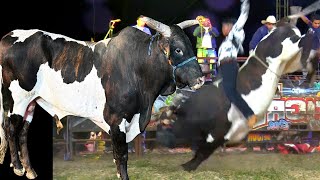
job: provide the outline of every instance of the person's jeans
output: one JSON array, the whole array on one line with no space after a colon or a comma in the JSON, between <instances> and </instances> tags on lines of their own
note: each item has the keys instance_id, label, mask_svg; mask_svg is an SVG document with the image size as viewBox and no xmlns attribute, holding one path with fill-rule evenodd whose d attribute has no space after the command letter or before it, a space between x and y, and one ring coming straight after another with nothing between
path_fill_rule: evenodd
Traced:
<instances>
[{"instance_id":1,"label":"person's jeans","mask_svg":"<svg viewBox=\"0 0 320 180\"><path fill-rule=\"evenodd\" d=\"M238 64L236 60L230 60L226 62L222 61L220 65L220 69L223 80L222 81L224 91L230 102L237 106L237 107L243 114L246 118L250 117L250 116L255 114L252 110L244 100L239 93L236 88L238 71Z\"/></svg>"},{"instance_id":2,"label":"person's jeans","mask_svg":"<svg viewBox=\"0 0 320 180\"><path fill-rule=\"evenodd\" d=\"M197 51L197 57L203 57L200 59L198 59L198 61L203 72L208 72L212 70L214 70L213 75L217 76L217 69L214 63L212 63L216 61L216 59L212 59L212 57L217 57L217 53L216 53L215 49L209 48L211 49L202 48L198 48ZM206 81L212 81L211 76L210 74L207 74L206 79ZM209 57L204 59L201 59L205 57Z\"/></svg>"}]
</instances>

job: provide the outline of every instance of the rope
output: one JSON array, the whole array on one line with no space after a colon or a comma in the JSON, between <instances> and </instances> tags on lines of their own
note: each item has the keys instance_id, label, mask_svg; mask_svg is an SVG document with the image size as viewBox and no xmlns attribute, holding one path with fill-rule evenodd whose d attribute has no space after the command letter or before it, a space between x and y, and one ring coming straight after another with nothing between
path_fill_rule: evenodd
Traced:
<instances>
[{"instance_id":1,"label":"rope","mask_svg":"<svg viewBox=\"0 0 320 180\"><path fill-rule=\"evenodd\" d=\"M181 67L190 62L194 60L197 60L196 56L194 56L176 65L171 65L173 68L173 78L174 82L176 82L175 79L175 72L177 68Z\"/></svg>"},{"instance_id":2,"label":"rope","mask_svg":"<svg viewBox=\"0 0 320 180\"><path fill-rule=\"evenodd\" d=\"M151 51L152 43L156 37L160 35L159 31L158 33L157 31L156 34L152 35L150 39L151 39L148 47L148 55L150 56L151 55Z\"/></svg>"},{"instance_id":3,"label":"rope","mask_svg":"<svg viewBox=\"0 0 320 180\"><path fill-rule=\"evenodd\" d=\"M258 61L259 62L267 69L274 74L280 79L281 75L279 75L270 69L268 65L262 60L261 60L254 52L252 56L256 58Z\"/></svg>"},{"instance_id":4,"label":"rope","mask_svg":"<svg viewBox=\"0 0 320 180\"><path fill-rule=\"evenodd\" d=\"M95 0L93 0L92 6L93 8L93 22L92 26L93 36L93 40L94 42L96 38L94 37L96 36L95 31L95 19L96 15L95 10Z\"/></svg>"},{"instance_id":5,"label":"rope","mask_svg":"<svg viewBox=\"0 0 320 180\"><path fill-rule=\"evenodd\" d=\"M175 72L177 68L181 67L190 62L194 60L197 60L196 56L194 56L176 65L172 65L171 63L171 65L173 69L173 81L176 82L175 79ZM155 33L157 34L152 35L150 39L151 39L149 45L148 49L148 53L149 57L151 55L151 51L152 43L155 39L155 38L159 36L161 34L158 32Z\"/></svg>"}]
</instances>

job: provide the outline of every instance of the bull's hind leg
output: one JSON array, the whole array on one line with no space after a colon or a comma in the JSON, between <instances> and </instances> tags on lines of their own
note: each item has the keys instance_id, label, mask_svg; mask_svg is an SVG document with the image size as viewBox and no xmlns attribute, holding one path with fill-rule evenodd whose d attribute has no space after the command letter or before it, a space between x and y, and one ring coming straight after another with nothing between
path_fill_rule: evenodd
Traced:
<instances>
[{"instance_id":1,"label":"bull's hind leg","mask_svg":"<svg viewBox=\"0 0 320 180\"><path fill-rule=\"evenodd\" d=\"M11 163L13 167L14 173L19 176L23 176L25 171L25 170L22 165L18 154L19 148L17 145L18 139L17 135L18 135L21 129L22 122L23 118L21 116L17 115L12 115L12 116L8 118L8 123L6 127L6 129L8 137L10 151L11 159Z\"/></svg>"},{"instance_id":2,"label":"bull's hind leg","mask_svg":"<svg viewBox=\"0 0 320 180\"><path fill-rule=\"evenodd\" d=\"M110 127L112 143L113 147L113 154L114 158L117 168L117 175L119 178L120 176L122 180L126 180L129 179L127 172L128 151L128 146L126 142L126 137L125 133L121 132L118 125L111 125Z\"/></svg>"},{"instance_id":3,"label":"bull's hind leg","mask_svg":"<svg viewBox=\"0 0 320 180\"><path fill-rule=\"evenodd\" d=\"M22 163L23 166L27 173L26 172L26 177L29 179L35 179L37 176L36 172L33 169L30 162L28 149L27 144L27 138L29 126L33 118L34 111L35 109L36 103L37 102L33 101L28 105L27 110L25 113L23 125L21 132L19 136L19 143L21 151L21 156L20 156Z\"/></svg>"},{"instance_id":4,"label":"bull's hind leg","mask_svg":"<svg viewBox=\"0 0 320 180\"><path fill-rule=\"evenodd\" d=\"M6 151L7 153L7 148L8 144L7 137L5 132L6 127L0 123L0 138L1 136L0 140L1 138L0 142L1 140L0 153L0 164L4 164L3 163L5 157ZM5 114L2 118L6 119L7 115L6 111L4 114ZM7 124L6 122L5 124Z\"/></svg>"},{"instance_id":5,"label":"bull's hind leg","mask_svg":"<svg viewBox=\"0 0 320 180\"><path fill-rule=\"evenodd\" d=\"M223 139L219 140L219 139L216 140L211 143L206 142L205 139L203 139L196 145L198 145L198 149L197 149L195 154L193 158L189 161L184 164L182 164L183 169L190 172L191 171L196 170L199 165L205 160L219 147L223 145L224 141Z\"/></svg>"},{"instance_id":6,"label":"bull's hind leg","mask_svg":"<svg viewBox=\"0 0 320 180\"><path fill-rule=\"evenodd\" d=\"M23 127L21 131L20 138L19 138L21 150L21 158L22 164L24 167L27 173L26 172L26 177L29 179L35 179L37 176L36 172L34 170L31 165L30 161L29 156L27 145L27 136L30 123L27 121L25 121Z\"/></svg>"}]
</instances>

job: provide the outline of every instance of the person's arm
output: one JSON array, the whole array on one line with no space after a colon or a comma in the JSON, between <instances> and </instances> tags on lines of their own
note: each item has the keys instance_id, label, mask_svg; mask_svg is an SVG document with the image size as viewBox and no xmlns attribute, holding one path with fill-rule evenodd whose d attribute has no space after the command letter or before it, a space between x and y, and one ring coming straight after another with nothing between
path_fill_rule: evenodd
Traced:
<instances>
[{"instance_id":1,"label":"person's arm","mask_svg":"<svg viewBox=\"0 0 320 180\"><path fill-rule=\"evenodd\" d=\"M233 27L235 30L240 31L244 26L248 18L249 11L250 9L249 0L240 0L242 1L241 8L241 12L239 17L237 21Z\"/></svg>"},{"instance_id":2,"label":"person's arm","mask_svg":"<svg viewBox=\"0 0 320 180\"><path fill-rule=\"evenodd\" d=\"M303 21L304 22L307 24L310 24L311 22L305 15L301 15L300 17Z\"/></svg>"},{"instance_id":3,"label":"person's arm","mask_svg":"<svg viewBox=\"0 0 320 180\"><path fill-rule=\"evenodd\" d=\"M252 37L251 41L249 43L249 50L253 50L261 40L264 36L262 28L260 27L254 34Z\"/></svg>"},{"instance_id":4,"label":"person's arm","mask_svg":"<svg viewBox=\"0 0 320 180\"><path fill-rule=\"evenodd\" d=\"M211 36L218 37L220 34L217 28L213 27L212 27L210 31L209 29L209 33Z\"/></svg>"},{"instance_id":5,"label":"person's arm","mask_svg":"<svg viewBox=\"0 0 320 180\"><path fill-rule=\"evenodd\" d=\"M233 43L239 51L241 53L243 53L244 52L242 44L245 38L245 34L243 28L248 18L249 11L250 9L249 0L241 0L242 4L241 5L241 12L239 17L237 21L232 28L228 36L227 35L228 40L231 40L236 43Z\"/></svg>"},{"instance_id":6,"label":"person's arm","mask_svg":"<svg viewBox=\"0 0 320 180\"><path fill-rule=\"evenodd\" d=\"M201 27L199 26L197 27L196 27L193 33L193 36L197 37L201 37L201 32L200 34Z\"/></svg>"}]
</instances>

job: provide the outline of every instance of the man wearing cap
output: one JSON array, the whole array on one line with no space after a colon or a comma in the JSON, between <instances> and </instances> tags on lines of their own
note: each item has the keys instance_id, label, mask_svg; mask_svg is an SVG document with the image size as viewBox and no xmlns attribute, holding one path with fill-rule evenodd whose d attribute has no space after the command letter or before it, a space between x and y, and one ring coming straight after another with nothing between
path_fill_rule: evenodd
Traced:
<instances>
[{"instance_id":1,"label":"man wearing cap","mask_svg":"<svg viewBox=\"0 0 320 180\"><path fill-rule=\"evenodd\" d=\"M257 45L265 35L266 35L270 32L275 29L276 21L276 20L275 16L271 15L269 16L268 16L266 20L262 20L261 22L263 25L259 28L257 30L254 34L249 44L249 55L254 50Z\"/></svg>"}]
</instances>

